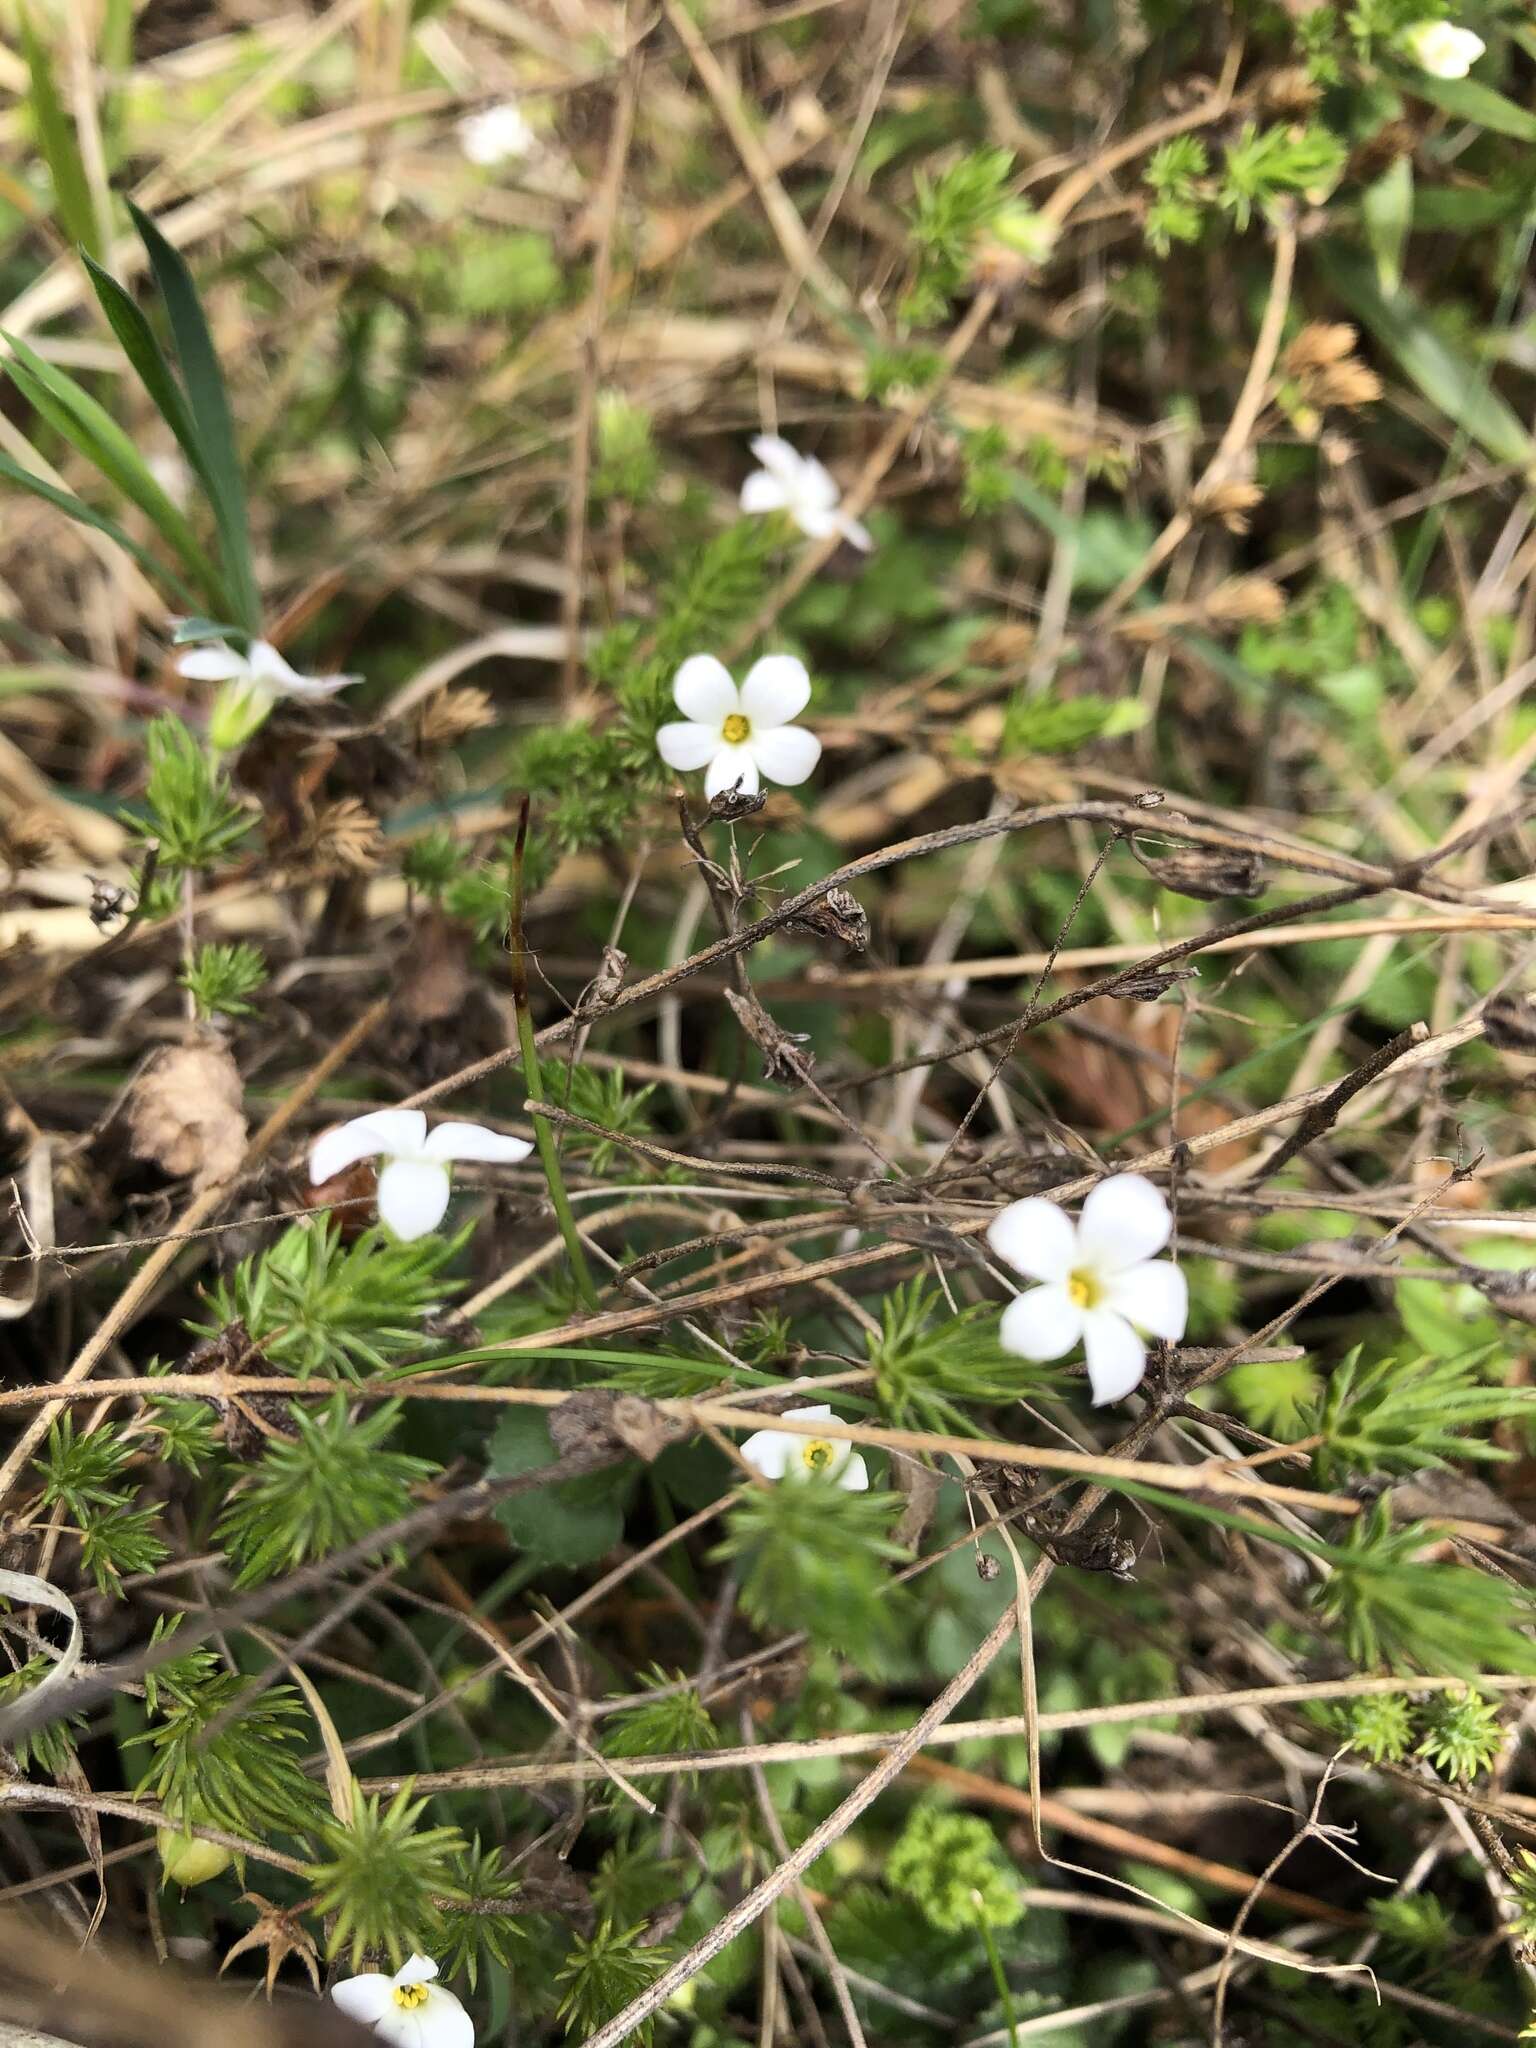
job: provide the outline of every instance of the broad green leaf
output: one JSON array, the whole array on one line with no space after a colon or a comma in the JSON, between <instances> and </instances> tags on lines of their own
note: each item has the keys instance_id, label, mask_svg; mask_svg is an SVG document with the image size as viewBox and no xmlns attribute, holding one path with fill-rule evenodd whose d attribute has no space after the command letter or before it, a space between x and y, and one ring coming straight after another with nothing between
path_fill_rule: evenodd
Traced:
<instances>
[{"instance_id":1,"label":"broad green leaf","mask_svg":"<svg viewBox=\"0 0 1536 2048\"><path fill-rule=\"evenodd\" d=\"M146 249L169 320L220 534L223 564L236 616L247 631L259 631L260 603L252 565L244 482L226 387L197 291L187 264L150 218L130 203L132 218Z\"/></svg>"},{"instance_id":2,"label":"broad green leaf","mask_svg":"<svg viewBox=\"0 0 1536 2048\"><path fill-rule=\"evenodd\" d=\"M0 454L0 480L8 481L49 503L75 521L104 534L133 558L153 580L168 588L180 604L191 605L194 601L188 587L174 571L153 557L112 520L70 493L54 486L5 455Z\"/></svg>"},{"instance_id":3,"label":"broad green leaf","mask_svg":"<svg viewBox=\"0 0 1536 2048\"><path fill-rule=\"evenodd\" d=\"M546 1564L573 1568L596 1561L612 1549L623 1535L623 1503L634 1482L633 1469L621 1468L547 1486L500 1502L492 1511L519 1549ZM512 1409L500 1420L489 1445L489 1469L498 1476L529 1473L556 1461L544 1413L530 1409Z\"/></svg>"},{"instance_id":4,"label":"broad green leaf","mask_svg":"<svg viewBox=\"0 0 1536 2048\"><path fill-rule=\"evenodd\" d=\"M1444 79L1416 72L1404 85L1416 97L1427 100L1456 118L1472 122L1488 130L1526 142L1536 141L1536 114L1474 78Z\"/></svg>"},{"instance_id":5,"label":"broad green leaf","mask_svg":"<svg viewBox=\"0 0 1536 2048\"><path fill-rule=\"evenodd\" d=\"M91 255L100 255L100 237L91 190L79 148L74 124L59 94L50 51L33 24L29 10L23 6L20 15L21 40L30 78L30 99L38 140L51 177L58 218L68 239Z\"/></svg>"},{"instance_id":6,"label":"broad green leaf","mask_svg":"<svg viewBox=\"0 0 1536 2048\"><path fill-rule=\"evenodd\" d=\"M181 511L154 478L130 439L105 410L76 381L38 356L23 340L4 335L13 357L0 364L41 416L95 465L102 475L143 512L217 602L221 595L218 575Z\"/></svg>"},{"instance_id":7,"label":"broad green leaf","mask_svg":"<svg viewBox=\"0 0 1536 2048\"><path fill-rule=\"evenodd\" d=\"M1405 375L1434 407L1497 460L1528 466L1536 457L1536 443L1511 408L1489 387L1483 367L1451 346L1431 323L1420 305L1405 289L1386 294L1379 287L1363 252L1317 245L1314 256L1324 277L1345 305L1394 358Z\"/></svg>"}]
</instances>

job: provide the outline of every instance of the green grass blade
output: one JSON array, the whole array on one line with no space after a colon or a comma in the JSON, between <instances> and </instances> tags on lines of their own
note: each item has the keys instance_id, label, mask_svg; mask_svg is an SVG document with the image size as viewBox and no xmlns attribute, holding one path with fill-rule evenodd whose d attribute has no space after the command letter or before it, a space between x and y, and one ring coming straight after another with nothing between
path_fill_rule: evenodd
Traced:
<instances>
[{"instance_id":1,"label":"green grass blade","mask_svg":"<svg viewBox=\"0 0 1536 2048\"><path fill-rule=\"evenodd\" d=\"M203 310L189 268L152 220L130 202L131 215L146 249L169 319L220 534L223 562L235 617L250 633L260 631L260 603L252 563L244 480L226 388Z\"/></svg>"},{"instance_id":2,"label":"green grass blade","mask_svg":"<svg viewBox=\"0 0 1536 2048\"><path fill-rule=\"evenodd\" d=\"M1502 134L1527 143L1536 141L1536 113L1518 104L1492 88L1472 78L1440 79L1426 73L1416 73L1403 84L1413 96L1430 102L1456 118L1472 122L1491 132Z\"/></svg>"},{"instance_id":3,"label":"green grass blade","mask_svg":"<svg viewBox=\"0 0 1536 2048\"><path fill-rule=\"evenodd\" d=\"M1432 406L1497 460L1528 466L1536 457L1536 443L1513 410L1489 387L1484 367L1452 347L1435 329L1416 300L1405 289L1385 294L1376 282L1373 265L1359 251L1318 247L1314 256L1326 281Z\"/></svg>"},{"instance_id":4,"label":"green grass blade","mask_svg":"<svg viewBox=\"0 0 1536 2048\"><path fill-rule=\"evenodd\" d=\"M214 495L209 471L190 406L167 357L144 313L117 278L89 257L86 265L97 299L129 361L202 483L212 504Z\"/></svg>"},{"instance_id":5,"label":"green grass blade","mask_svg":"<svg viewBox=\"0 0 1536 2048\"><path fill-rule=\"evenodd\" d=\"M52 505L74 521L104 534L133 558L153 581L168 587L179 604L190 607L195 601L189 587L178 574L139 545L113 520L70 493L50 484L6 455L0 453L0 479L9 482Z\"/></svg>"},{"instance_id":6,"label":"green grass blade","mask_svg":"<svg viewBox=\"0 0 1536 2048\"><path fill-rule=\"evenodd\" d=\"M74 380L39 357L24 341L4 335L13 357L0 364L43 419L90 460L106 479L142 511L207 592L215 610L223 608L224 594L219 576L184 516L153 476L129 438L106 411Z\"/></svg>"},{"instance_id":7,"label":"green grass blade","mask_svg":"<svg viewBox=\"0 0 1536 2048\"><path fill-rule=\"evenodd\" d=\"M58 218L69 240L91 255L101 255L100 237L92 193L72 121L59 93L50 50L37 32L27 7L20 11L21 42L30 77L30 99L39 145L50 173Z\"/></svg>"}]
</instances>

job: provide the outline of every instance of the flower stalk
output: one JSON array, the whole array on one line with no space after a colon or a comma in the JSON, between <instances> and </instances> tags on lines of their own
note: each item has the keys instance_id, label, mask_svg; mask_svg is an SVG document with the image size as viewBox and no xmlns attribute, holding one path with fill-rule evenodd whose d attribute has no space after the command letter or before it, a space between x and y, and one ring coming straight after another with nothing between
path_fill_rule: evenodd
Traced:
<instances>
[{"instance_id":1,"label":"flower stalk","mask_svg":"<svg viewBox=\"0 0 1536 2048\"><path fill-rule=\"evenodd\" d=\"M512 866L513 898L507 937L511 966L514 1005L527 1097L532 1104L546 1101L529 1005L524 917L526 839L529 820L529 801L525 796L520 809ZM598 1295L566 1190L553 1129L548 1119L533 1111L532 1120L536 1143L578 1293L584 1306L594 1311L599 1307Z\"/></svg>"}]
</instances>

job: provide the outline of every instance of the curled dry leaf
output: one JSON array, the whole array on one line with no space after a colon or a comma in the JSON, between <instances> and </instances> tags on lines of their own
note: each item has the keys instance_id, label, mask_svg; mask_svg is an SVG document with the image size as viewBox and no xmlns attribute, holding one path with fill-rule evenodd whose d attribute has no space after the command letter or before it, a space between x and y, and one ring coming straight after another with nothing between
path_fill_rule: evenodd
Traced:
<instances>
[{"instance_id":1,"label":"curled dry leaf","mask_svg":"<svg viewBox=\"0 0 1536 2048\"><path fill-rule=\"evenodd\" d=\"M127 1106L131 1150L136 1158L150 1162L174 1178L190 1177L195 1192L231 1175L245 1152L247 1126L243 1112L241 1077L226 1046L207 1036L187 1045L168 1048L155 1055L132 1086Z\"/></svg>"}]
</instances>

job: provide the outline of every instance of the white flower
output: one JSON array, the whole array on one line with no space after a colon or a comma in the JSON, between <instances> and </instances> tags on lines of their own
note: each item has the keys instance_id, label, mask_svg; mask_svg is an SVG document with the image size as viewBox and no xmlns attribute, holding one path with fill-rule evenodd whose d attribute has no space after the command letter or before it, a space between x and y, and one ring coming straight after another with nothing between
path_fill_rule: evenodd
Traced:
<instances>
[{"instance_id":1,"label":"white flower","mask_svg":"<svg viewBox=\"0 0 1536 2048\"><path fill-rule=\"evenodd\" d=\"M503 101L466 116L456 125L462 154L472 163L485 169L527 156L537 145L536 133L516 103Z\"/></svg>"},{"instance_id":2,"label":"white flower","mask_svg":"<svg viewBox=\"0 0 1536 2048\"><path fill-rule=\"evenodd\" d=\"M763 467L747 477L740 492L741 510L751 514L784 510L803 533L818 540L839 532L856 547L867 552L873 545L872 536L862 524L840 509L840 491L833 477L817 459L803 456L788 442L776 435L760 435L751 442L752 451Z\"/></svg>"},{"instance_id":3,"label":"white flower","mask_svg":"<svg viewBox=\"0 0 1536 2048\"><path fill-rule=\"evenodd\" d=\"M177 661L178 672L189 679L223 684L210 717L209 739L218 752L234 751L257 731L281 698L316 702L361 679L356 675L306 676L294 670L275 646L257 637L242 655L222 640L188 649Z\"/></svg>"},{"instance_id":4,"label":"white flower","mask_svg":"<svg viewBox=\"0 0 1536 2048\"><path fill-rule=\"evenodd\" d=\"M432 1981L438 1977L438 1964L415 1953L393 1977L371 1971L336 1983L329 1995L347 2016L372 2029L378 2039L394 2048L474 2048L474 2026L457 1996Z\"/></svg>"},{"instance_id":5,"label":"white flower","mask_svg":"<svg viewBox=\"0 0 1536 2048\"><path fill-rule=\"evenodd\" d=\"M790 1477L797 1479L818 1476L834 1479L843 1490L867 1491L869 1482L865 1461L846 1440L829 1439L770 1429L756 1432L741 1444L741 1455L762 1477L775 1481ZM807 1421L831 1418L834 1410L828 1405L788 1409L785 1414Z\"/></svg>"},{"instance_id":6,"label":"white flower","mask_svg":"<svg viewBox=\"0 0 1536 2048\"><path fill-rule=\"evenodd\" d=\"M1187 1283L1175 1263L1152 1257L1169 1242L1173 1221L1164 1195L1145 1177L1128 1172L1102 1181L1087 1195L1078 1224L1049 1199L1031 1198L1008 1205L987 1228L988 1243L998 1256L1039 1285L1018 1295L1002 1316L1000 1336L1005 1349L1037 1362L1061 1357L1083 1340L1095 1406L1114 1401L1134 1390L1143 1376L1147 1353L1139 1330L1173 1343L1183 1335L1188 1313Z\"/></svg>"},{"instance_id":7,"label":"white flower","mask_svg":"<svg viewBox=\"0 0 1536 2048\"><path fill-rule=\"evenodd\" d=\"M815 735L791 723L805 707L810 697L810 681L803 663L788 654L763 656L749 671L739 691L725 665L711 655L695 655L684 662L674 678L673 699L688 721L665 724L657 732L657 749L668 766L683 771L707 768L705 794L710 800L739 784L744 794L757 794L761 778L787 786L802 784L816 768L822 745Z\"/></svg>"},{"instance_id":8,"label":"white flower","mask_svg":"<svg viewBox=\"0 0 1536 2048\"><path fill-rule=\"evenodd\" d=\"M1402 41L1409 55L1426 73L1441 79L1460 79L1466 77L1473 63L1484 54L1486 45L1476 33L1443 20L1424 20L1403 30Z\"/></svg>"},{"instance_id":9,"label":"white flower","mask_svg":"<svg viewBox=\"0 0 1536 2048\"><path fill-rule=\"evenodd\" d=\"M449 1162L456 1160L518 1163L533 1149L526 1141L470 1123L445 1122L428 1133L426 1115L421 1110L396 1109L370 1112L322 1134L312 1148L309 1167L312 1184L321 1185L360 1160L382 1155L384 1163L377 1180L377 1206L380 1217L401 1240L412 1240L434 1230L446 1212L450 1190Z\"/></svg>"},{"instance_id":10,"label":"white flower","mask_svg":"<svg viewBox=\"0 0 1536 2048\"><path fill-rule=\"evenodd\" d=\"M182 675L194 680L238 684L273 701L284 698L312 701L322 699L361 679L357 675L339 674L323 677L306 676L294 670L277 648L263 639L253 639L246 654L239 653L222 640L192 648L180 656L176 665Z\"/></svg>"}]
</instances>

